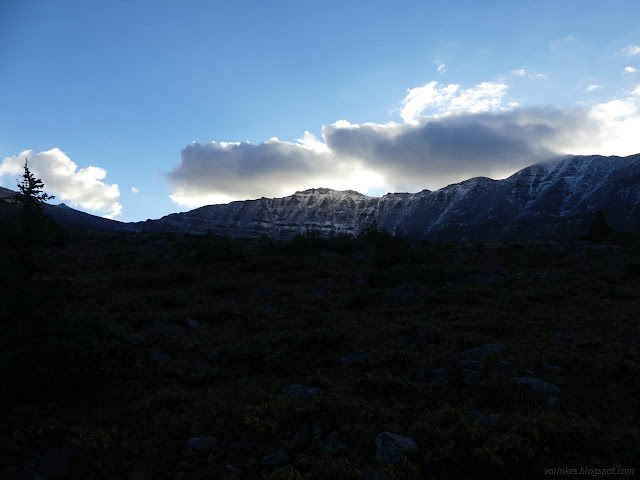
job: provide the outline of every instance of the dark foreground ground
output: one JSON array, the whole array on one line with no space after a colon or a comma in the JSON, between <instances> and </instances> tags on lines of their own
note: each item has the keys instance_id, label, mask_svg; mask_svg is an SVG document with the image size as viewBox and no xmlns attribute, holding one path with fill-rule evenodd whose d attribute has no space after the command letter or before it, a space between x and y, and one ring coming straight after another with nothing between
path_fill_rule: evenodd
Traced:
<instances>
[{"instance_id":1,"label":"dark foreground ground","mask_svg":"<svg viewBox=\"0 0 640 480\"><path fill-rule=\"evenodd\" d=\"M547 468L634 468L640 476L640 248L633 237L595 242L426 245L412 246L379 234L361 241L300 239L286 245L218 238L132 234L57 234L32 246L17 238L4 238L0 257L2 401L0 461L8 478L48 477L134 479L159 478L369 479L542 478ZM395 465L376 461L376 438L384 431L413 438L418 448L401 451Z\"/></svg>"}]
</instances>

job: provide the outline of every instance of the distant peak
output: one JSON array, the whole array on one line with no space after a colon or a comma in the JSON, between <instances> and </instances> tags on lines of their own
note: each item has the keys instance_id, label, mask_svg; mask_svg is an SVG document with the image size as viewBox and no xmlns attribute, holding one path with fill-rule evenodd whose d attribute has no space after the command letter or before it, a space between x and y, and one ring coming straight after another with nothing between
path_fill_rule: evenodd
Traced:
<instances>
[{"instance_id":1,"label":"distant peak","mask_svg":"<svg viewBox=\"0 0 640 480\"><path fill-rule=\"evenodd\" d=\"M361 193L353 190L347 190L341 191L322 187L317 188L313 188L302 191L296 191L295 194L317 194L324 195L332 193L341 193L360 196L365 196Z\"/></svg>"}]
</instances>

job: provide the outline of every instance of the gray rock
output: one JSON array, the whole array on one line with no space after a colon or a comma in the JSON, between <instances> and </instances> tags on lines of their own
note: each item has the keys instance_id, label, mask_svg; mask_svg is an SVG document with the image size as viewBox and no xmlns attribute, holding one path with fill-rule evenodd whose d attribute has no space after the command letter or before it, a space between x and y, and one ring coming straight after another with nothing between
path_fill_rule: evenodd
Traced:
<instances>
[{"instance_id":1,"label":"gray rock","mask_svg":"<svg viewBox=\"0 0 640 480\"><path fill-rule=\"evenodd\" d=\"M203 453L212 451L220 444L217 438L213 436L199 436L191 438L187 442L187 447L190 451Z\"/></svg>"},{"instance_id":2,"label":"gray rock","mask_svg":"<svg viewBox=\"0 0 640 480\"><path fill-rule=\"evenodd\" d=\"M390 304L399 304L416 303L422 301L426 298L432 296L433 292L427 288L419 281L412 281L397 286L386 292L384 299L385 303Z\"/></svg>"},{"instance_id":3,"label":"gray rock","mask_svg":"<svg viewBox=\"0 0 640 480\"><path fill-rule=\"evenodd\" d=\"M191 328L195 328L200 327L201 323L197 321L190 318L187 318L185 322L187 326Z\"/></svg>"},{"instance_id":4,"label":"gray rock","mask_svg":"<svg viewBox=\"0 0 640 480\"><path fill-rule=\"evenodd\" d=\"M559 397L555 396L556 395L552 395L548 397L547 402L550 407L554 407L558 406L559 402Z\"/></svg>"},{"instance_id":5,"label":"gray rock","mask_svg":"<svg viewBox=\"0 0 640 480\"><path fill-rule=\"evenodd\" d=\"M342 364L347 365L351 365L365 362L370 358L370 354L361 350L360 352L356 352L348 355L342 356L340 360Z\"/></svg>"},{"instance_id":6,"label":"gray rock","mask_svg":"<svg viewBox=\"0 0 640 480\"><path fill-rule=\"evenodd\" d=\"M242 470L230 464L227 464L226 466L226 470L230 473L234 475L239 475L243 473Z\"/></svg>"},{"instance_id":7,"label":"gray rock","mask_svg":"<svg viewBox=\"0 0 640 480\"><path fill-rule=\"evenodd\" d=\"M532 393L538 393L551 394L558 393L562 390L560 388L552 384L546 382L538 378L534 377L515 377L511 379L515 383L524 391Z\"/></svg>"},{"instance_id":8,"label":"gray rock","mask_svg":"<svg viewBox=\"0 0 640 480\"><path fill-rule=\"evenodd\" d=\"M145 340L144 336L138 333L132 333L126 336L126 338L128 342L132 344L137 345L141 344L145 342Z\"/></svg>"},{"instance_id":9,"label":"gray rock","mask_svg":"<svg viewBox=\"0 0 640 480\"><path fill-rule=\"evenodd\" d=\"M176 463L176 467L177 469L182 471L189 470L192 468L193 468L193 464L189 462L185 461L180 461Z\"/></svg>"},{"instance_id":10,"label":"gray rock","mask_svg":"<svg viewBox=\"0 0 640 480\"><path fill-rule=\"evenodd\" d=\"M497 273L488 272L471 275L469 278L472 283L478 285L498 285L502 284L506 280L504 276Z\"/></svg>"},{"instance_id":11,"label":"gray rock","mask_svg":"<svg viewBox=\"0 0 640 480\"><path fill-rule=\"evenodd\" d=\"M493 415L488 415L483 413L479 411L475 411L471 413L470 419L472 423L477 423L487 428L491 429L495 428L499 420L497 416Z\"/></svg>"},{"instance_id":12,"label":"gray rock","mask_svg":"<svg viewBox=\"0 0 640 480\"><path fill-rule=\"evenodd\" d=\"M271 298L276 296L277 294L275 290L266 288L258 288L253 291L253 295L256 297L267 298Z\"/></svg>"},{"instance_id":13,"label":"gray rock","mask_svg":"<svg viewBox=\"0 0 640 480\"><path fill-rule=\"evenodd\" d=\"M485 366L484 363L478 360L461 360L458 365L460 369L465 369L469 370L480 371L484 370Z\"/></svg>"},{"instance_id":14,"label":"gray rock","mask_svg":"<svg viewBox=\"0 0 640 480\"><path fill-rule=\"evenodd\" d=\"M290 396L301 398L309 398L321 394L322 392L319 388L315 387L298 384L294 384L288 386L283 389L283 393Z\"/></svg>"},{"instance_id":15,"label":"gray rock","mask_svg":"<svg viewBox=\"0 0 640 480\"><path fill-rule=\"evenodd\" d=\"M280 451L275 451L265 456L261 459L260 463L265 466L272 466L276 465L281 464L289 460L289 456L286 452Z\"/></svg>"},{"instance_id":16,"label":"gray rock","mask_svg":"<svg viewBox=\"0 0 640 480\"><path fill-rule=\"evenodd\" d=\"M170 359L170 355L168 353L162 352L151 352L149 355L149 359L151 362L158 363L162 363L167 361Z\"/></svg>"},{"instance_id":17,"label":"gray rock","mask_svg":"<svg viewBox=\"0 0 640 480\"><path fill-rule=\"evenodd\" d=\"M433 368L422 368L417 372L416 378L421 381L427 382L431 384L441 386L445 386L450 383L450 379L447 373L447 369L443 368L431 369Z\"/></svg>"},{"instance_id":18,"label":"gray rock","mask_svg":"<svg viewBox=\"0 0 640 480\"><path fill-rule=\"evenodd\" d=\"M391 463L398 463L402 462L404 453L408 450L417 448L416 442L411 438L389 432L383 432L376 437L376 461L380 463L390 464Z\"/></svg>"},{"instance_id":19,"label":"gray rock","mask_svg":"<svg viewBox=\"0 0 640 480\"><path fill-rule=\"evenodd\" d=\"M494 344L487 344L471 349L462 352L461 357L466 360L475 360L480 361L491 354L503 354L507 351L507 347L501 343L496 343Z\"/></svg>"},{"instance_id":20,"label":"gray rock","mask_svg":"<svg viewBox=\"0 0 640 480\"><path fill-rule=\"evenodd\" d=\"M171 322L166 323L157 323L152 329L162 334L169 337L173 337L181 335L185 333L185 327Z\"/></svg>"}]
</instances>

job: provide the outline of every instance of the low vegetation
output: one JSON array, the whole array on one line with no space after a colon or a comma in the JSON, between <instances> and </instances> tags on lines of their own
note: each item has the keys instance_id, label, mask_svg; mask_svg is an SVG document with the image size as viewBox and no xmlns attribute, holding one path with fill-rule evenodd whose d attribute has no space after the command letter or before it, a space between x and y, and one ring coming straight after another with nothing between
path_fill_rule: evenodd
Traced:
<instances>
[{"instance_id":1,"label":"low vegetation","mask_svg":"<svg viewBox=\"0 0 640 480\"><path fill-rule=\"evenodd\" d=\"M205 236L52 232L31 243L5 229L1 236L0 278L2 407L0 464L7 466L5 474L18 476L65 447L70 461L59 473L70 478L153 478L366 479L539 478L552 467L634 468L640 455L640 325L640 251L637 238L598 230L596 238L565 243L413 244L372 228L356 238L321 239L309 233L286 244ZM377 463L375 438L384 430L412 438L417 446L398 464ZM511 380L531 376L561 390L538 393ZM207 448L188 440L208 437Z\"/></svg>"}]
</instances>

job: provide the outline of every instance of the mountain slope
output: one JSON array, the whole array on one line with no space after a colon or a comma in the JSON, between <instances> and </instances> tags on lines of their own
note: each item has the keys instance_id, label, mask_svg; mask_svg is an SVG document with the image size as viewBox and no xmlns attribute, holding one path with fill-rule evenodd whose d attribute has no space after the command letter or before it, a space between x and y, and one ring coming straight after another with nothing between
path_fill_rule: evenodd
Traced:
<instances>
[{"instance_id":1,"label":"mountain slope","mask_svg":"<svg viewBox=\"0 0 640 480\"><path fill-rule=\"evenodd\" d=\"M191 211L144 222L142 231L156 231L194 233L212 233L240 237L268 236L274 238L285 238L314 229L324 235L355 234L375 220L381 228L418 239L441 240L499 240L565 238L585 233L596 211L602 210L610 224L617 230L640 231L640 155L626 157L570 156L528 167L503 180L476 177L432 192L427 190L413 194L388 194L379 198L371 197L352 191L338 191L322 188L306 190L283 198L250 200L203 207Z\"/></svg>"}]
</instances>

